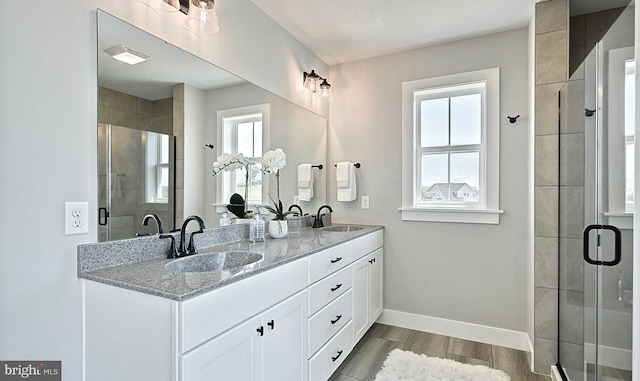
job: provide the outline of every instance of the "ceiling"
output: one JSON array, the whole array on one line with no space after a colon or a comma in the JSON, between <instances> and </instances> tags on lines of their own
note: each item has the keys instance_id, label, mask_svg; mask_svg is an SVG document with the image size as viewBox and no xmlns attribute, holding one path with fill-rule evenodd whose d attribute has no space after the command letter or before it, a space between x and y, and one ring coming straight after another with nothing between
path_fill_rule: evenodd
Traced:
<instances>
[{"instance_id":1,"label":"ceiling","mask_svg":"<svg viewBox=\"0 0 640 381\"><path fill-rule=\"evenodd\" d=\"M534 15L534 6L539 0L314 0L251 0L261 9L329 65L342 63L488 34L527 26ZM630 0L571 0L572 15L588 13L611 8L625 6Z\"/></svg>"},{"instance_id":2,"label":"ceiling","mask_svg":"<svg viewBox=\"0 0 640 381\"><path fill-rule=\"evenodd\" d=\"M528 26L534 12L534 5L538 0L348 0L251 0L260 8L329 65L343 63L446 42Z\"/></svg>"}]
</instances>

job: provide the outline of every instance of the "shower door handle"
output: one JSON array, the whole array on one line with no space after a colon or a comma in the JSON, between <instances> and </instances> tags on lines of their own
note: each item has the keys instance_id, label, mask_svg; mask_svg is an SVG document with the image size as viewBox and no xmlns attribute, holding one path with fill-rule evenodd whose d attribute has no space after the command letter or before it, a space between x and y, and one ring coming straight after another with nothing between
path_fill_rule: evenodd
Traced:
<instances>
[{"instance_id":1,"label":"shower door handle","mask_svg":"<svg viewBox=\"0 0 640 381\"><path fill-rule=\"evenodd\" d=\"M620 230L616 227L611 225L589 225L584 229L583 236L583 257L586 262L593 265L614 266L618 264L621 260L621 234ZM614 259L611 261L607 261L593 260L589 255L589 249L590 245L589 238L589 234L591 230L609 230L613 231L615 236L614 253Z\"/></svg>"},{"instance_id":2,"label":"shower door handle","mask_svg":"<svg viewBox=\"0 0 640 381\"><path fill-rule=\"evenodd\" d=\"M108 221L109 215L107 208L101 207L98 211L98 224L101 226L106 226Z\"/></svg>"}]
</instances>

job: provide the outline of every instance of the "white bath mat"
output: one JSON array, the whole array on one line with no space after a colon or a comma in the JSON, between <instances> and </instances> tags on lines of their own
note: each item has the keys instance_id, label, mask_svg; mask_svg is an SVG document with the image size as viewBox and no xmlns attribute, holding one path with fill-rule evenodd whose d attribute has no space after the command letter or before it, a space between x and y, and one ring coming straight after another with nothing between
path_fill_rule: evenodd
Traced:
<instances>
[{"instance_id":1,"label":"white bath mat","mask_svg":"<svg viewBox=\"0 0 640 381\"><path fill-rule=\"evenodd\" d=\"M473 365L465 364L452 360L426 356L398 349L393 349L385 360L382 368L373 381L510 381L510 377L502 371L490 368L480 365Z\"/></svg>"}]
</instances>

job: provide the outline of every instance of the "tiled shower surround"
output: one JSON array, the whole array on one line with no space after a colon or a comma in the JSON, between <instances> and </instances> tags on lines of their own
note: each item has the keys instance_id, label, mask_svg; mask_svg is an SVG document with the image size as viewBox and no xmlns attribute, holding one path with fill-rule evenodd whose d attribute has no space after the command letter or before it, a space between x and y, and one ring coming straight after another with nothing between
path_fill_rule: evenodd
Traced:
<instances>
[{"instance_id":1,"label":"tiled shower surround","mask_svg":"<svg viewBox=\"0 0 640 381\"><path fill-rule=\"evenodd\" d=\"M535 372L548 374L551 366L556 364L559 340L563 366L582 370L584 334L583 319L584 302L582 248L582 234L585 218L585 185L589 180L585 178L584 114L585 100L584 59L620 14L623 9L617 9L569 18L567 0L552 0L536 4L535 95L535 224L534 255L535 259L534 292L534 330ZM562 306L562 316L558 338L558 301ZM569 110L569 115L559 117L558 109ZM583 378L574 373L571 378Z\"/></svg>"}]
</instances>

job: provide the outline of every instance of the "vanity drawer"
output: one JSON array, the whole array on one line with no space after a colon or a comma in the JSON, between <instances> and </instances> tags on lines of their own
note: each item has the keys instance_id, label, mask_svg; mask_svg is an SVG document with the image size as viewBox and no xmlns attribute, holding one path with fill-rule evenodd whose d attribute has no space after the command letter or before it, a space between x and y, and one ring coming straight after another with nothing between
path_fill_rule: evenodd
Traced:
<instances>
[{"instance_id":1,"label":"vanity drawer","mask_svg":"<svg viewBox=\"0 0 640 381\"><path fill-rule=\"evenodd\" d=\"M351 288L352 284L352 278L350 268L344 268L309 287L309 316L314 314L326 305Z\"/></svg>"},{"instance_id":2,"label":"vanity drawer","mask_svg":"<svg viewBox=\"0 0 640 381\"><path fill-rule=\"evenodd\" d=\"M349 290L321 310L309 319L309 354L313 354L317 351L334 335L346 324L350 322L352 318L352 292Z\"/></svg>"},{"instance_id":3,"label":"vanity drawer","mask_svg":"<svg viewBox=\"0 0 640 381\"><path fill-rule=\"evenodd\" d=\"M344 267L356 259L353 252L351 242L347 242L337 246L329 248L316 254L311 255L309 259L309 284L314 283L332 273Z\"/></svg>"},{"instance_id":4,"label":"vanity drawer","mask_svg":"<svg viewBox=\"0 0 640 381\"><path fill-rule=\"evenodd\" d=\"M353 247L353 251L356 256L354 259L357 259L383 246L383 230L379 230L364 236L356 238L352 242Z\"/></svg>"},{"instance_id":5,"label":"vanity drawer","mask_svg":"<svg viewBox=\"0 0 640 381\"><path fill-rule=\"evenodd\" d=\"M337 334L317 353L309 360L309 381L326 381L332 375L352 350L353 346L353 324L350 322Z\"/></svg>"}]
</instances>

